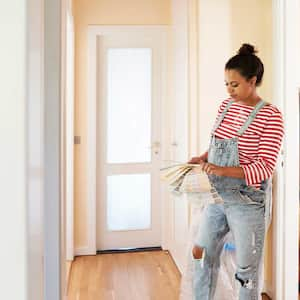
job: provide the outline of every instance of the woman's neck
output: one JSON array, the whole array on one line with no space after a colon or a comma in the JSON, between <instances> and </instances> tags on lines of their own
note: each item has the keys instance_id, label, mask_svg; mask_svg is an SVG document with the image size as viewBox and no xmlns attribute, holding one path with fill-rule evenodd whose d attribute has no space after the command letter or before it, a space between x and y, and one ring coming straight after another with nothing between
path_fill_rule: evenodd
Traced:
<instances>
[{"instance_id":1,"label":"woman's neck","mask_svg":"<svg viewBox=\"0 0 300 300\"><path fill-rule=\"evenodd\" d=\"M249 106L254 106L252 107L256 106L256 105L260 100L261 102L261 98L256 94L254 94L245 99L237 101L237 103L243 104Z\"/></svg>"}]
</instances>

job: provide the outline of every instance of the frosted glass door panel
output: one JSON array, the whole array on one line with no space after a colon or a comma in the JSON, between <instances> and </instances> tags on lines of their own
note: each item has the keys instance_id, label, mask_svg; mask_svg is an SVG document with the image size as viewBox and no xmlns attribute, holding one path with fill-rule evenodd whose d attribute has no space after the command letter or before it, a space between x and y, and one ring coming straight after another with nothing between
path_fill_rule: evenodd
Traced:
<instances>
[{"instance_id":1,"label":"frosted glass door panel","mask_svg":"<svg viewBox=\"0 0 300 300\"><path fill-rule=\"evenodd\" d=\"M151 226L151 179L150 174L130 174L128 175L113 175L107 177L107 226L109 231L126 230L138 230L149 229Z\"/></svg>"},{"instance_id":2,"label":"frosted glass door panel","mask_svg":"<svg viewBox=\"0 0 300 300\"><path fill-rule=\"evenodd\" d=\"M151 158L151 84L152 72L151 68L152 54L150 48L109 48L107 54L107 62L108 66L107 71L107 149L107 163L127 163L150 162Z\"/></svg>"}]
</instances>

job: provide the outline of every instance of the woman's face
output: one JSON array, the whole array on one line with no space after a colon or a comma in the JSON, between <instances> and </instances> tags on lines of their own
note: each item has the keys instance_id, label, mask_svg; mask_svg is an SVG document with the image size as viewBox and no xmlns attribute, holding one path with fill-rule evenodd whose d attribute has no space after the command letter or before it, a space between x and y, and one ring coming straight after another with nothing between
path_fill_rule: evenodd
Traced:
<instances>
[{"instance_id":1,"label":"woman's face","mask_svg":"<svg viewBox=\"0 0 300 300\"><path fill-rule=\"evenodd\" d=\"M256 80L256 76L253 77L248 80L244 77L237 71L233 69L226 69L225 72L225 84L227 88L228 93L230 97L237 101L242 101L248 99L253 93L255 91L256 85L255 86Z\"/></svg>"}]
</instances>

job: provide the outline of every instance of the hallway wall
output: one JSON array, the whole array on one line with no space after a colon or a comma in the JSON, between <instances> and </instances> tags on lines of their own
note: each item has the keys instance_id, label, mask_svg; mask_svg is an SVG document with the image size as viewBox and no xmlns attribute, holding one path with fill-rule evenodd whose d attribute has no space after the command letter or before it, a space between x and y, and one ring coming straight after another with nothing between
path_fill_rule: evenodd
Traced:
<instances>
[{"instance_id":1,"label":"hallway wall","mask_svg":"<svg viewBox=\"0 0 300 300\"><path fill-rule=\"evenodd\" d=\"M26 70L27 64L26 60L27 56L27 32L28 27L27 18L27 1L22 0L0 1L0 33L1 37L0 56L0 87L1 107L0 116L1 152L0 161L1 195L2 207L0 214L1 256L2 259L0 272L1 292L1 299L22 300L27 299L27 280L26 276L27 268L27 245L26 236L27 222L26 218L27 210L26 204L27 192L26 186L27 182L26 172L27 156L26 158L27 136L25 130L27 119L26 115L27 111L26 102L28 84Z\"/></svg>"},{"instance_id":2,"label":"hallway wall","mask_svg":"<svg viewBox=\"0 0 300 300\"><path fill-rule=\"evenodd\" d=\"M272 61L273 57L272 44L272 0L261 0L245 1L233 0L229 1L207 0L199 0L199 90L200 105L199 108L200 143L200 151L206 150L209 136L219 104L228 96L224 82L224 68L225 64L230 57L235 55L242 43L247 42L256 46L258 50L258 55L262 60L265 67L265 71L262 85L258 90L259 94L268 102L272 102L272 83L273 79L272 70Z\"/></svg>"},{"instance_id":3,"label":"hallway wall","mask_svg":"<svg viewBox=\"0 0 300 300\"><path fill-rule=\"evenodd\" d=\"M171 7L170 0L128 0L124 1L110 0L93 0L89 1L79 0L74 0L75 36L75 136L81 136L81 145L75 145L74 156L74 164L75 180L74 184L75 210L74 238L75 242L75 249L87 246L87 223L88 219L86 207L87 192L86 175L87 149L86 139L87 135L87 50L88 52L87 41L88 25L159 25L170 24L171 12Z\"/></svg>"}]
</instances>

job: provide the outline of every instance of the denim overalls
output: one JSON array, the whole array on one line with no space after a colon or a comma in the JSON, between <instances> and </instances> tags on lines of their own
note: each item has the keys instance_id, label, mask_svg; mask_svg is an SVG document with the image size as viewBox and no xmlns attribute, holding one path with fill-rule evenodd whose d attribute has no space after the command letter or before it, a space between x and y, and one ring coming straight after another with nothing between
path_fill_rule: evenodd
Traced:
<instances>
[{"instance_id":1,"label":"denim overalls","mask_svg":"<svg viewBox=\"0 0 300 300\"><path fill-rule=\"evenodd\" d=\"M247 186L245 180L236 178L221 176L209 175L209 179L225 203L217 204L210 204L205 208L198 233L194 244L204 249L203 255L201 259L194 259L193 291L195 300L212 300L214 296L220 262L219 258L223 247L223 238L230 229L235 240L236 252L236 258L237 268L235 277L241 284L239 295L239 300L255 300L260 299L258 295L258 273L263 251L264 240L265 236L265 206L270 180L262 182L260 190ZM238 143L238 137L227 139L219 139L214 136L214 132L222 122L233 100L226 107L214 127L208 153L208 162L221 166L239 166ZM260 101L255 107L244 124L238 132L237 136L241 136L245 131L254 119L258 111L267 103Z\"/></svg>"}]
</instances>

